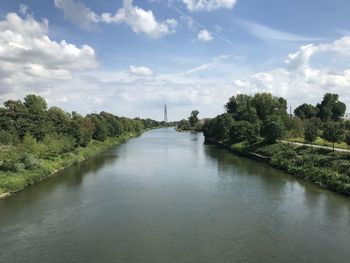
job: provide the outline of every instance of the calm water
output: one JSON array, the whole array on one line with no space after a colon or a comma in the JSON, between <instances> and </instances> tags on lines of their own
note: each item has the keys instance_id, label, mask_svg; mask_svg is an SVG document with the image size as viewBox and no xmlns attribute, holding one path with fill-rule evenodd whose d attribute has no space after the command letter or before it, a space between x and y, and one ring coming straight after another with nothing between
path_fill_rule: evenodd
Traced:
<instances>
[{"instance_id":1,"label":"calm water","mask_svg":"<svg viewBox=\"0 0 350 263\"><path fill-rule=\"evenodd\" d=\"M309 184L296 181L291 177L254 161L237 157L223 150L203 144L202 134L177 133L170 128L151 131L93 159L65 170L60 175L19 193L6 200L0 200L0 262L151 262L301 262L350 262L350 199L321 190Z\"/></svg>"}]
</instances>

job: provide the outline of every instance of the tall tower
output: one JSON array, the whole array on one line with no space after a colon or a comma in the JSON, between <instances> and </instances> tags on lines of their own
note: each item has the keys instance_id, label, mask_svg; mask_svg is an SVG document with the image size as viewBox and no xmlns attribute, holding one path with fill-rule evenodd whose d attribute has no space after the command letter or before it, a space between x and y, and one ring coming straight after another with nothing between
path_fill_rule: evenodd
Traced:
<instances>
[{"instance_id":1,"label":"tall tower","mask_svg":"<svg viewBox=\"0 0 350 263\"><path fill-rule=\"evenodd\" d=\"M167 106L165 103L164 110L164 122L167 123L168 122L167 111Z\"/></svg>"}]
</instances>

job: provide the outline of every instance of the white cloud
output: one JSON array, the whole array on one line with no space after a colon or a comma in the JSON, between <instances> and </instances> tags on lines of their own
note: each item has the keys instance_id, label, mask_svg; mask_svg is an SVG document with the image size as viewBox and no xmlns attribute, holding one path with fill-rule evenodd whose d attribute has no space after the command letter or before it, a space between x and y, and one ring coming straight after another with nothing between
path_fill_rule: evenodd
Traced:
<instances>
[{"instance_id":1,"label":"white cloud","mask_svg":"<svg viewBox=\"0 0 350 263\"><path fill-rule=\"evenodd\" d=\"M248 31L256 37L265 40L277 40L281 41L298 42L307 41L321 40L323 39L318 38L300 35L282 31L265 26L260 24L247 21L241 21L241 23L244 27L248 29Z\"/></svg>"},{"instance_id":2,"label":"white cloud","mask_svg":"<svg viewBox=\"0 0 350 263\"><path fill-rule=\"evenodd\" d=\"M135 66L131 65L129 68L129 73L134 75L143 76L152 76L154 74L152 70L150 68L143 66Z\"/></svg>"},{"instance_id":3,"label":"white cloud","mask_svg":"<svg viewBox=\"0 0 350 263\"><path fill-rule=\"evenodd\" d=\"M178 21L172 18L164 21L157 21L152 11L150 10L145 10L139 7L133 5L133 0L123 0L123 6L114 14L106 12L98 15L82 3L74 0L55 0L56 7L63 10L65 18L75 24L84 29L91 29L95 25L99 23L116 24L121 24L123 23L127 25L137 34L142 33L154 38L158 38L174 32Z\"/></svg>"},{"instance_id":4,"label":"white cloud","mask_svg":"<svg viewBox=\"0 0 350 263\"><path fill-rule=\"evenodd\" d=\"M23 19L14 13L9 13L4 20L0 21L0 86L7 86L6 92L28 85L45 82L50 85L50 81L61 80L67 80L72 78L72 72L97 68L97 63L94 49L87 45L84 45L80 48L63 40L60 42L52 41L48 35L48 21L44 20L41 22L36 21L31 15ZM4 93L1 87L0 93Z\"/></svg>"},{"instance_id":5,"label":"white cloud","mask_svg":"<svg viewBox=\"0 0 350 263\"><path fill-rule=\"evenodd\" d=\"M29 9L27 5L23 4L20 4L19 8L19 12L24 15L27 14L28 10Z\"/></svg>"},{"instance_id":6,"label":"white cloud","mask_svg":"<svg viewBox=\"0 0 350 263\"><path fill-rule=\"evenodd\" d=\"M341 71L335 71L325 67L320 66L318 67L312 66L311 61L315 55L321 55L324 53L332 53L350 58L350 35L337 40L331 43L320 44L318 45L312 44L301 46L297 52L290 54L285 62L286 67L278 68L265 72L260 72L242 80L238 80L234 82L234 87L241 90L251 93L260 92L270 92L276 95L286 97L294 107L303 102L307 102L314 103L320 100L325 92L331 92L338 93L346 103L350 103L350 69L345 69Z\"/></svg>"},{"instance_id":7,"label":"white cloud","mask_svg":"<svg viewBox=\"0 0 350 263\"><path fill-rule=\"evenodd\" d=\"M198 33L197 38L200 41L204 42L208 42L214 39L211 33L208 31L204 29L205 30L202 30Z\"/></svg>"},{"instance_id":8,"label":"white cloud","mask_svg":"<svg viewBox=\"0 0 350 263\"><path fill-rule=\"evenodd\" d=\"M236 3L236 0L182 0L183 2L186 6L188 10L192 12L199 11L210 11L222 8L232 9Z\"/></svg>"},{"instance_id":9,"label":"white cloud","mask_svg":"<svg viewBox=\"0 0 350 263\"><path fill-rule=\"evenodd\" d=\"M90 8L86 7L83 3L73 0L54 0L55 6L63 11L64 15L65 18L74 24L82 28L83 29L92 29L92 27L94 23L98 23L99 19L98 15L93 12Z\"/></svg>"}]
</instances>

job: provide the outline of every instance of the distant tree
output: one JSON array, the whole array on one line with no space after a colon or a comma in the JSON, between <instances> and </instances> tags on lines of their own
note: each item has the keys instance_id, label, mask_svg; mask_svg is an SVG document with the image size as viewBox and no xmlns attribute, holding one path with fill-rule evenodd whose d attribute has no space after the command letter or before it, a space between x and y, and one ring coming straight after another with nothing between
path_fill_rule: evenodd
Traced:
<instances>
[{"instance_id":1,"label":"distant tree","mask_svg":"<svg viewBox=\"0 0 350 263\"><path fill-rule=\"evenodd\" d=\"M191 126L190 122L188 120L184 119L182 120L181 120L177 126L177 129L181 131L188 130L190 130Z\"/></svg>"},{"instance_id":2,"label":"distant tree","mask_svg":"<svg viewBox=\"0 0 350 263\"><path fill-rule=\"evenodd\" d=\"M261 133L262 137L264 137L267 142L273 143L277 141L278 140L282 139L285 133L285 126L280 117L276 116L268 119L264 122L261 128Z\"/></svg>"},{"instance_id":3,"label":"distant tree","mask_svg":"<svg viewBox=\"0 0 350 263\"><path fill-rule=\"evenodd\" d=\"M250 143L256 142L258 138L258 131L257 126L247 121L235 121L234 123L233 121L230 131L230 142L233 143L237 143L245 141L247 141Z\"/></svg>"},{"instance_id":4,"label":"distant tree","mask_svg":"<svg viewBox=\"0 0 350 263\"><path fill-rule=\"evenodd\" d=\"M191 113L190 117L188 119L191 127L195 127L199 120L198 118L199 112L198 110L193 110Z\"/></svg>"},{"instance_id":5,"label":"distant tree","mask_svg":"<svg viewBox=\"0 0 350 263\"><path fill-rule=\"evenodd\" d=\"M338 100L339 98L338 94L334 94L329 93L325 94L321 103L317 104L317 106L316 106L318 110L317 117L318 117L323 121L325 122L330 121L338 121L344 116L346 109L346 105Z\"/></svg>"},{"instance_id":6,"label":"distant tree","mask_svg":"<svg viewBox=\"0 0 350 263\"><path fill-rule=\"evenodd\" d=\"M335 122L327 122L324 126L323 130L322 137L323 138L328 141L332 143L333 147L333 152L334 150L334 145L336 142L340 142L343 139L344 133L343 125L341 123Z\"/></svg>"},{"instance_id":7,"label":"distant tree","mask_svg":"<svg viewBox=\"0 0 350 263\"><path fill-rule=\"evenodd\" d=\"M311 123L307 123L305 127L304 134L304 140L312 145L315 140L317 139L318 135L318 130L317 126L316 126Z\"/></svg>"},{"instance_id":8,"label":"distant tree","mask_svg":"<svg viewBox=\"0 0 350 263\"><path fill-rule=\"evenodd\" d=\"M243 120L252 122L256 122L258 119L256 109L253 103L253 97L249 95L243 94L239 94L231 97L228 102L225 106L227 113L231 115L235 120Z\"/></svg>"},{"instance_id":9,"label":"distant tree","mask_svg":"<svg viewBox=\"0 0 350 263\"><path fill-rule=\"evenodd\" d=\"M313 105L304 103L304 104L301 105L294 110L294 114L301 119L309 119L315 117L317 114L317 108L314 106Z\"/></svg>"},{"instance_id":10,"label":"distant tree","mask_svg":"<svg viewBox=\"0 0 350 263\"><path fill-rule=\"evenodd\" d=\"M319 129L321 129L323 125L323 123L321 119L317 117L314 117L310 119L309 118L308 123L312 124L318 128Z\"/></svg>"},{"instance_id":11,"label":"distant tree","mask_svg":"<svg viewBox=\"0 0 350 263\"><path fill-rule=\"evenodd\" d=\"M286 124L286 128L288 132L288 136L294 137L298 137L303 136L304 129L304 125L302 120L298 118L288 118L288 120Z\"/></svg>"}]
</instances>

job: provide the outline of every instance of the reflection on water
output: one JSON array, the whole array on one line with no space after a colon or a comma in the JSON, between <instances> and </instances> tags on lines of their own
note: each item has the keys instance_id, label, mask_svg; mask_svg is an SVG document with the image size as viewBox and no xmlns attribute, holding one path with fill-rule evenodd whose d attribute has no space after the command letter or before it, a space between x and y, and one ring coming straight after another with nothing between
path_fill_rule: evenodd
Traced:
<instances>
[{"instance_id":1,"label":"reflection on water","mask_svg":"<svg viewBox=\"0 0 350 263\"><path fill-rule=\"evenodd\" d=\"M95 158L66 169L53 178L20 192L9 199L0 201L0 262L236 262L348 262L350 233L350 200L296 179L258 162L236 156L215 146L203 144L203 135L196 133L178 133L171 129L160 129L151 131Z\"/></svg>"}]
</instances>

